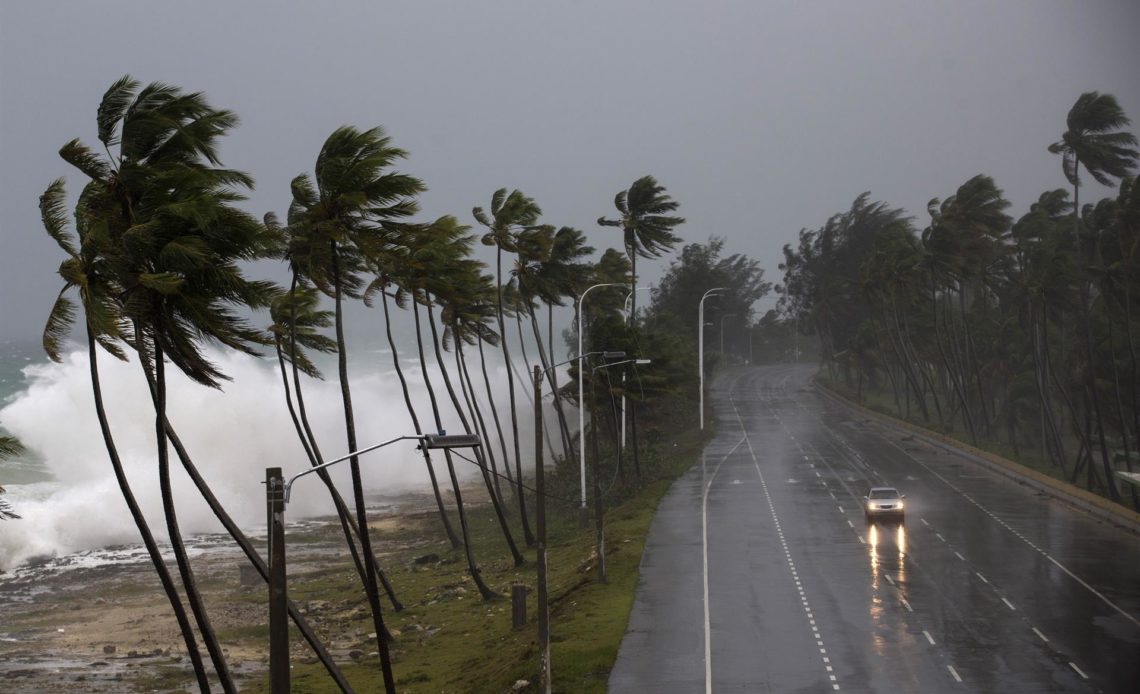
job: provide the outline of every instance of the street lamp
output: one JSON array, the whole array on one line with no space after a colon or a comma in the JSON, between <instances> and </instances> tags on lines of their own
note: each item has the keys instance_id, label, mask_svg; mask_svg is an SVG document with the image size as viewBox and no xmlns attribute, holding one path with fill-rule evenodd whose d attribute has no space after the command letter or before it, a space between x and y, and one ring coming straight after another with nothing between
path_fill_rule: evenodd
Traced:
<instances>
[{"instance_id":1,"label":"street lamp","mask_svg":"<svg viewBox=\"0 0 1140 694\"><path fill-rule=\"evenodd\" d=\"M592 411L591 419L594 423L593 439L594 438L593 474L596 541L596 553L598 557L599 583L607 583L604 550L604 536L601 493L599 471L598 435L595 415ZM591 372L592 396L594 392L596 380L594 376L598 370L609 368L625 364L646 365L651 363L651 359L626 359L626 360L593 366Z\"/></svg>"},{"instance_id":2,"label":"street lamp","mask_svg":"<svg viewBox=\"0 0 1140 694\"><path fill-rule=\"evenodd\" d=\"M270 690L272 694L288 694L290 690L290 675L288 633L288 606L284 526L285 507L289 500L293 484L300 478L365 453L405 440L419 440L421 448L442 449L476 447L481 445L481 440L476 434L450 435L441 432L437 434L402 436L355 451L339 458L316 465L295 475L286 482L279 467L266 468L266 492L269 532L269 600L270 654ZM395 686L387 644L383 633L377 633L386 693L395 694Z\"/></svg>"},{"instance_id":3,"label":"street lamp","mask_svg":"<svg viewBox=\"0 0 1140 694\"><path fill-rule=\"evenodd\" d=\"M704 430L704 360L703 356L704 352L704 301L711 296L717 295L717 292L727 291L727 288L719 287L706 291L699 302L698 317L698 340L699 346L698 353L699 389L699 413L700 429Z\"/></svg>"},{"instance_id":4,"label":"street lamp","mask_svg":"<svg viewBox=\"0 0 1140 694\"><path fill-rule=\"evenodd\" d=\"M579 434L581 493L580 519L583 525L586 517L585 461L584 434L585 421L583 403L584 394L582 378L579 373ZM595 288L611 286L630 286L624 283L600 283L588 287L577 299L576 305L578 316L578 352L579 358L583 357L583 329L584 301L588 293Z\"/></svg>"}]
</instances>

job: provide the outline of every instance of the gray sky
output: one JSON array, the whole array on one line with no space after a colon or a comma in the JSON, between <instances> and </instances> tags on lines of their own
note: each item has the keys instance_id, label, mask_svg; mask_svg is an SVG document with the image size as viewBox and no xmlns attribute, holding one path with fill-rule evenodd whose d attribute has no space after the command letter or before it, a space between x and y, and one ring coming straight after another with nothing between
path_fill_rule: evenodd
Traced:
<instances>
[{"instance_id":1,"label":"gray sky","mask_svg":"<svg viewBox=\"0 0 1140 694\"><path fill-rule=\"evenodd\" d=\"M543 205L546 222L581 227L599 249L615 244L614 230L595 226L597 216L613 214L613 193L651 172L683 206L685 243L723 234L730 250L758 258L769 280L779 281L780 249L803 227L815 228L865 190L924 221L926 200L949 195L972 174L987 173L1005 190L1019 216L1041 191L1065 186L1058 159L1044 149L1060 137L1068 108L1082 91L1113 92L1131 118L1140 122L1140 3L1130 0L1067 2L1036 0L921 2L510 1L454 2L205 2L0 0L0 337L37 336L61 282L54 272L62 255L41 229L36 199L51 180L65 175L74 195L82 178L55 154L73 136L96 146L95 109L106 88L122 74L205 92L214 105L237 111L243 123L224 143L224 164L252 173L259 185L248 206L253 213L286 210L290 178L310 169L322 141L337 125L383 126L411 155L401 168L424 179L430 191L421 198L425 218L450 213L471 224L470 210L500 186L519 187ZM666 261L643 264L646 282L658 276ZM1083 200L1108 192L1093 187Z\"/></svg>"}]
</instances>

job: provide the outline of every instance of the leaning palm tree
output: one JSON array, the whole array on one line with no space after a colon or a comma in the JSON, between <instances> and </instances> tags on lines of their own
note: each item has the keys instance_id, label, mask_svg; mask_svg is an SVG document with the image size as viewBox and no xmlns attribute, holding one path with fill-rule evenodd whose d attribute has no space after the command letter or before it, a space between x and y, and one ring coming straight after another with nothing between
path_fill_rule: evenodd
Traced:
<instances>
[{"instance_id":1,"label":"leaning palm tree","mask_svg":"<svg viewBox=\"0 0 1140 694\"><path fill-rule=\"evenodd\" d=\"M302 275L333 299L339 372L348 451L358 451L347 364L343 311L344 297L359 298L369 261L377 257L391 244L393 233L390 224L414 214L417 208L415 198L425 187L419 179L389 170L397 161L406 157L406 152L393 146L381 127L363 131L344 125L329 136L317 157L313 178L298 175L292 182L293 199L289 215L289 248ZM365 562L367 570L366 590L372 614L386 689L392 693L395 687L372 562ZM352 455L350 463L357 518L363 554L372 555L358 456Z\"/></svg>"},{"instance_id":2,"label":"leaning palm tree","mask_svg":"<svg viewBox=\"0 0 1140 694\"><path fill-rule=\"evenodd\" d=\"M396 343L392 331L392 321L389 303L390 298L400 308L406 308L412 292L407 289L408 278L416 276L418 265L416 257L417 245L423 237L421 225L409 225L401 230L401 239L395 252L384 253L373 261L375 276L362 297L367 305L372 305L376 293L380 295L384 315L385 331L394 369L400 383L404 401L416 434L423 434L419 416L413 405L407 381L402 368ZM453 549L461 544L452 527L444 502L429 449L421 446L423 457L444 531Z\"/></svg>"},{"instance_id":3,"label":"leaning palm tree","mask_svg":"<svg viewBox=\"0 0 1140 694\"><path fill-rule=\"evenodd\" d=\"M629 321L631 328L636 326L637 257L654 258L671 249L681 239L672 232L674 228L684 223L685 219L669 215L679 207L679 203L666 194L664 186L659 185L653 176L647 175L635 180L628 190L620 191L615 197L614 204L621 216L616 219L598 218L598 225L622 228L624 247L632 267L631 306ZM635 470L639 469L639 448L637 433L636 405L630 400L630 420Z\"/></svg>"},{"instance_id":4,"label":"leaning palm tree","mask_svg":"<svg viewBox=\"0 0 1140 694\"><path fill-rule=\"evenodd\" d=\"M76 271L76 264L99 274L115 291L86 302L90 344L124 339L139 350L139 360L148 379L154 404L159 478L167 529L189 603L224 690L236 690L204 608L181 539L170 484L165 405L165 358L198 380L215 386L222 375L202 354L200 343L206 338L247 352L258 334L230 309L230 305L255 306L263 303L270 285L245 281L236 262L257 257L260 225L232 205L241 198L239 189L253 185L248 175L219 167L216 141L238 122L234 113L210 107L201 94L186 94L172 86L155 83L140 89L136 81L124 76L106 92L98 112L99 139L109 155L105 159L75 139L61 148L61 156L91 179L80 199L80 246L61 244L72 256L91 254L65 270ZM49 321L46 348L71 317L54 313ZM64 275L71 284L80 278Z\"/></svg>"},{"instance_id":5,"label":"leaning palm tree","mask_svg":"<svg viewBox=\"0 0 1140 694\"><path fill-rule=\"evenodd\" d=\"M22 445L16 438L9 436L0 436L0 460L17 456L23 453L24 449ZM0 499L0 520L19 519L20 517L5 500ZM0 495L5 493L4 488L0 485Z\"/></svg>"},{"instance_id":6,"label":"leaning palm tree","mask_svg":"<svg viewBox=\"0 0 1140 694\"><path fill-rule=\"evenodd\" d=\"M497 304L498 320L498 331L506 369L514 446L516 489L524 535L528 546L534 545L534 537L529 525L522 482L521 452L518 435L518 415L514 387L514 379L504 320L502 259L503 251L517 252L516 236L521 231L535 227L542 212L537 203L517 189L508 194L506 188L500 188L493 194L488 215L481 206L473 208L473 215L477 222L488 229L481 241L486 245L496 246L496 281L499 288Z\"/></svg>"},{"instance_id":7,"label":"leaning palm tree","mask_svg":"<svg viewBox=\"0 0 1140 694\"><path fill-rule=\"evenodd\" d=\"M1073 235L1077 245L1078 264L1081 268L1080 295L1088 367L1085 371L1086 388L1093 407L1102 463L1110 498L1118 501L1120 496L1115 483L1109 458L1102 413L1095 383L1096 377L1093 366L1093 341L1089 303L1089 290L1084 266L1091 260L1084 258L1083 240L1080 229L1080 170L1083 166L1086 172L1102 185L1110 185L1117 179L1129 176L1135 167L1140 153L1136 150L1137 140L1131 133L1119 129L1129 125L1130 121L1112 95L1087 92L1080 96L1068 113L1066 130L1059 141L1049 146L1049 152L1062 155L1063 174L1073 187L1074 193Z\"/></svg>"}]
</instances>

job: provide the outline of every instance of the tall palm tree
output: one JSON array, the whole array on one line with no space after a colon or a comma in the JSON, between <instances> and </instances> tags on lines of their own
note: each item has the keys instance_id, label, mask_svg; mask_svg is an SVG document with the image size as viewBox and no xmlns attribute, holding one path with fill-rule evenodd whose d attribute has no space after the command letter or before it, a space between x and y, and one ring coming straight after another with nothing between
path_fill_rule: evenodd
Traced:
<instances>
[{"instance_id":1,"label":"tall palm tree","mask_svg":"<svg viewBox=\"0 0 1140 694\"><path fill-rule=\"evenodd\" d=\"M287 405L296 432L311 466L318 467L323 460L318 443L313 433L305 410L300 377L302 373L311 378L322 379L323 375L307 354L306 349L328 354L336 352L336 342L320 331L333 325L332 312L319 308L320 294L314 287L300 285L295 274L289 291L281 293L272 303L270 313L274 321L269 330L273 339ZM347 506L326 469L320 468L316 473L330 493L352 560L362 584L366 581L365 560L375 563L375 557L361 558L354 538L359 538L359 530ZM377 564L374 569L396 611L403 609L384 573ZM291 365L291 377L287 368L287 364ZM293 392L297 403L295 408Z\"/></svg>"},{"instance_id":2,"label":"tall palm tree","mask_svg":"<svg viewBox=\"0 0 1140 694\"><path fill-rule=\"evenodd\" d=\"M405 308L414 291L405 285L422 270L416 258L417 244L422 235L422 225L410 225L403 230L398 253L385 253L376 259L374 271L377 275L365 292L364 301L370 305L376 293L380 294L384 316L386 336L394 368L400 383L405 405L417 435L423 434L419 417L412 403L410 392L400 361L396 344L392 333L389 294L398 307ZM461 544L453 529L445 507L429 449L420 447L445 533L453 549Z\"/></svg>"},{"instance_id":3,"label":"tall palm tree","mask_svg":"<svg viewBox=\"0 0 1140 694\"><path fill-rule=\"evenodd\" d=\"M219 167L217 141L238 122L234 113L212 108L202 95L155 82L141 89L132 78L122 77L106 92L98 110L98 135L108 157L99 156L76 139L64 145L59 154L91 179L81 196L77 215L79 246L67 243L61 226L62 186L50 188L42 204L46 226L70 257L61 268L68 283L85 293L93 276L101 277L96 286L113 288L114 292L84 295L90 349L99 342L121 357L124 353L111 342L122 339L141 349L138 354L154 400L160 486L168 531L188 600L224 690L234 692L234 685L197 590L180 535L170 487L165 406L165 357L198 382L216 386L223 375L201 353L203 339L251 353L260 336L230 307L259 307L266 302L273 285L245 280L236 263L258 257L268 248L262 226L232 204L243 199L239 189L252 186L252 180L243 173ZM45 345L51 353L70 318L67 305L58 302L46 329ZM103 434L110 449L109 431Z\"/></svg>"},{"instance_id":4,"label":"tall palm tree","mask_svg":"<svg viewBox=\"0 0 1140 694\"><path fill-rule=\"evenodd\" d=\"M618 227L622 228L624 246L632 268L631 306L629 321L631 327L636 327L637 301L637 257L654 258L673 248L680 238L672 232L674 228L685 222L684 218L670 215L680 206L665 191L664 186L659 185L653 176L647 175L635 180L628 190L620 191L615 197L614 204L621 216L615 219L599 218L597 223L602 226ZM640 469L636 409L634 401L630 399L630 419L635 469Z\"/></svg>"},{"instance_id":5,"label":"tall palm tree","mask_svg":"<svg viewBox=\"0 0 1140 694\"><path fill-rule=\"evenodd\" d=\"M1129 176L1134 169L1140 153L1136 150L1137 140L1131 133L1119 129L1129 125L1130 121L1112 95L1095 92L1086 92L1081 95L1068 113L1066 130L1059 141L1049 146L1049 152L1061 155L1064 175L1074 189L1073 233L1077 246L1078 263L1081 268L1080 295L1088 367L1086 371L1086 386L1094 411L1102 463L1110 498L1118 501L1120 496L1115 483L1108 454L1103 418L1095 384L1093 340L1089 304L1089 292L1084 269L1086 262L1083 239L1080 229L1080 171L1081 167L1101 185L1110 185L1117 179Z\"/></svg>"},{"instance_id":6,"label":"tall palm tree","mask_svg":"<svg viewBox=\"0 0 1140 694\"><path fill-rule=\"evenodd\" d=\"M514 385L514 378L504 319L502 256L504 251L517 252L516 236L521 231L535 227L542 212L537 203L517 189L508 194L506 188L500 188L493 193L488 215L481 206L473 208L473 215L477 222L488 229L482 238L483 245L496 246L496 282L499 288L497 300L498 330L507 376L513 438L516 479L516 491L525 539L528 546L533 546L535 541L529 523L522 480L521 452L518 435L518 416Z\"/></svg>"},{"instance_id":7,"label":"tall palm tree","mask_svg":"<svg viewBox=\"0 0 1140 694\"><path fill-rule=\"evenodd\" d=\"M360 131L348 125L335 130L326 140L316 160L313 179L301 174L292 182L293 198L289 213L290 250L301 274L334 300L335 333L338 349L338 365L348 451L358 450L348 373L343 311L343 297L357 298L365 284L362 276L370 260L378 257L391 243L393 234L389 225L414 214L417 209L415 198L425 187L417 178L389 170L397 161L406 157L406 152L394 146L381 128ZM366 592L372 614L386 689L394 693L395 687L372 561L366 563ZM363 554L373 555L358 456L352 455L350 464L357 518Z\"/></svg>"}]
</instances>

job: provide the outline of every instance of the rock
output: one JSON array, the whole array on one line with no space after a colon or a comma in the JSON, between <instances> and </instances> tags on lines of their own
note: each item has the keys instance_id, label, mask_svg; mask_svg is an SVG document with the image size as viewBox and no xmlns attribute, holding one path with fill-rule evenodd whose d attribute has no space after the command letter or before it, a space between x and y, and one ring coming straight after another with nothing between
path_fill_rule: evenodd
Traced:
<instances>
[{"instance_id":1,"label":"rock","mask_svg":"<svg viewBox=\"0 0 1140 694\"><path fill-rule=\"evenodd\" d=\"M432 563L438 563L440 559L439 555L434 553L421 556L414 559L414 563L417 565L422 565Z\"/></svg>"},{"instance_id":2,"label":"rock","mask_svg":"<svg viewBox=\"0 0 1140 694\"><path fill-rule=\"evenodd\" d=\"M363 658L364 654L362 650L354 649L349 652L349 656L352 660L357 661Z\"/></svg>"},{"instance_id":3,"label":"rock","mask_svg":"<svg viewBox=\"0 0 1140 694\"><path fill-rule=\"evenodd\" d=\"M512 691L523 691L531 685L528 680L521 679L516 681L512 687Z\"/></svg>"},{"instance_id":4,"label":"rock","mask_svg":"<svg viewBox=\"0 0 1140 694\"><path fill-rule=\"evenodd\" d=\"M466 595L467 591L464 587L458 587L455 589L455 593L460 596Z\"/></svg>"},{"instance_id":5,"label":"rock","mask_svg":"<svg viewBox=\"0 0 1140 694\"><path fill-rule=\"evenodd\" d=\"M103 653L109 655L114 654L117 650L115 645L105 645L103 648Z\"/></svg>"}]
</instances>

